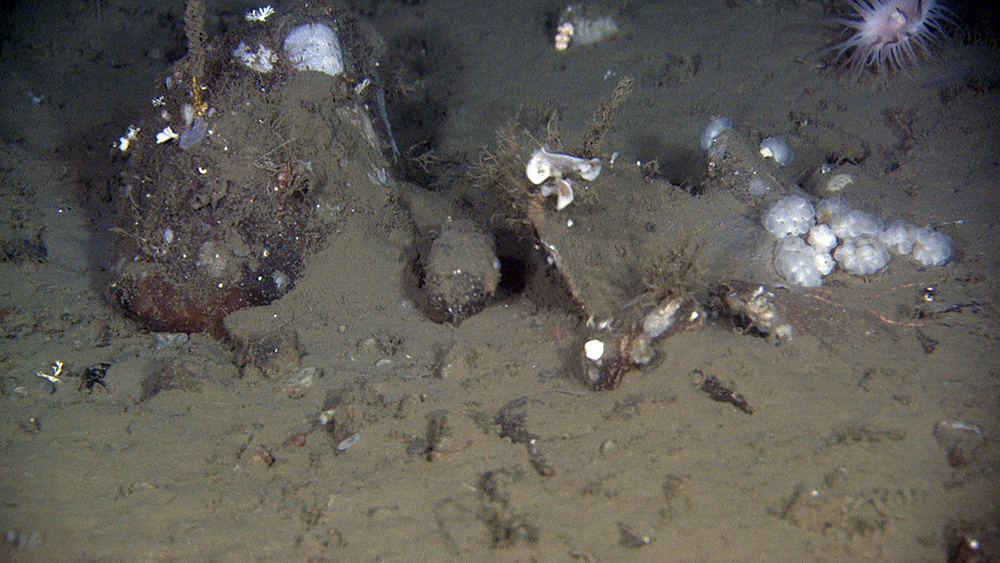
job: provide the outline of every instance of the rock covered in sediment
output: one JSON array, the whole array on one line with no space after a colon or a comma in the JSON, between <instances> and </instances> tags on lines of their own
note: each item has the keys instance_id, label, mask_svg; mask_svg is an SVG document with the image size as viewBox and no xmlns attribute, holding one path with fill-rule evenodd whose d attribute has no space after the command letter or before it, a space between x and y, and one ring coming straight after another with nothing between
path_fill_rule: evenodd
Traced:
<instances>
[{"instance_id":1,"label":"rock covered in sediment","mask_svg":"<svg viewBox=\"0 0 1000 563\"><path fill-rule=\"evenodd\" d=\"M188 62L178 63L160 83L151 101L117 146L130 160L118 187L113 269L109 297L146 328L158 332L207 332L220 339L228 336L222 319L240 309L272 303L292 290L314 256L326 246L328 237L355 227L374 234L408 229L395 202L395 182L388 181L386 160L364 101L335 73L340 57L358 50L368 55L380 40L372 31L371 41L324 9L302 6L274 18L237 25L206 45L204 72L197 76L198 97L192 95L193 76ZM289 45L289 28L295 45L295 30L312 30L302 48L286 49L287 60L277 57L282 45ZM364 64L358 62L349 71L365 77ZM320 59L300 67L308 54Z\"/></svg>"},{"instance_id":2,"label":"rock covered in sediment","mask_svg":"<svg viewBox=\"0 0 1000 563\"><path fill-rule=\"evenodd\" d=\"M495 254L493 239L478 229L471 221L463 219L455 220L449 219L442 227L440 232L431 245L429 256L425 266L425 284L427 313L430 319L438 323L449 322L457 325L465 319L481 311L487 301L494 293L500 280L499 262Z\"/></svg>"}]
</instances>

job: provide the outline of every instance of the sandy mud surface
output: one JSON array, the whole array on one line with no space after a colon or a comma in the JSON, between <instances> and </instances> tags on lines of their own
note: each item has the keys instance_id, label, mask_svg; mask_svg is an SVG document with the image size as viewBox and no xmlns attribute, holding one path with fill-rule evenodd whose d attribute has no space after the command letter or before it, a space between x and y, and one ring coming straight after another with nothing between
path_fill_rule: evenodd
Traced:
<instances>
[{"instance_id":1,"label":"sandy mud surface","mask_svg":"<svg viewBox=\"0 0 1000 563\"><path fill-rule=\"evenodd\" d=\"M907 74L854 77L827 66L821 52L837 35L821 23L837 3L784 1L612 2L589 7L618 21L617 38L556 53L549 34L563 6L552 2L364 1L345 4L386 40L382 68L389 118L401 153L369 179L394 195L346 210L282 298L225 316L225 336L151 332L123 313L109 295L119 181L129 164L117 141L148 107L160 81L185 54L183 5L110 1L50 4L18 3L5 9L0 58L0 211L3 215L0 313L0 561L970 561L1000 555L1000 403L1000 253L1000 94L996 36L974 23L954 32L924 65ZM716 316L656 343L653 362L627 373L615 390L593 392L582 377L581 358L588 318L541 253L515 224L505 194L474 178L503 145L496 135L510 123L542 140L551 121L568 146L585 137L594 115L624 76L635 82L600 147L606 170L556 216L563 238L603 217L593 248L606 254L612 290L592 290L620 304L643 285L643 273L626 267L689 259L683 287L708 306L713 284L736 276L771 287L796 332L781 344ZM712 189L699 131L715 115L728 116L747 139L785 134L798 154L783 174L802 187L825 161L847 164L856 181L840 193L854 208L940 230L954 239L955 257L944 267L926 268L903 256L870 278L835 271L819 289L790 287L774 273L758 209ZM495 295L456 326L429 319L418 259L448 216L465 217L496 238L502 273ZM209 36L240 30L250 3L208 2ZM742 401L716 401L702 388L711 376ZM603 270L577 243L572 257L591 278ZM376 110L368 107L381 140L386 141ZM976 23L991 15L959 12Z\"/></svg>"}]
</instances>

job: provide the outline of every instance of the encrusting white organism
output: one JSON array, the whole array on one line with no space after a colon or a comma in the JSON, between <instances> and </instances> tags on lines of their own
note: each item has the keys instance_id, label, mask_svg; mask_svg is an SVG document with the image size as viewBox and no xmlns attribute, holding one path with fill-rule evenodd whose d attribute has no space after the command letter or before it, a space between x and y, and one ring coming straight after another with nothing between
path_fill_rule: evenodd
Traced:
<instances>
[{"instance_id":1,"label":"encrusting white organism","mask_svg":"<svg viewBox=\"0 0 1000 563\"><path fill-rule=\"evenodd\" d=\"M156 134L156 140L157 144L161 144L171 140L179 138L179 134L173 131L171 127L168 126Z\"/></svg>"},{"instance_id":2,"label":"encrusting white organism","mask_svg":"<svg viewBox=\"0 0 1000 563\"><path fill-rule=\"evenodd\" d=\"M915 261L926 267L936 267L946 265L953 257L954 249L951 237L932 228L917 228L905 220L897 220L886 228L883 219L869 213L853 209L839 196L824 199L814 206L802 196L794 195L778 200L762 218L763 227L779 239L775 247L774 266L781 277L795 284L806 287L821 286L823 277L830 274L837 265L844 272L867 277L886 269L892 255L911 255Z\"/></svg>"},{"instance_id":3,"label":"encrusting white organism","mask_svg":"<svg viewBox=\"0 0 1000 563\"><path fill-rule=\"evenodd\" d=\"M119 142L117 148L123 153L127 152L132 142L135 142L138 138L138 133L142 130L132 125L129 125L125 136L119 138Z\"/></svg>"},{"instance_id":4,"label":"encrusting white organism","mask_svg":"<svg viewBox=\"0 0 1000 563\"><path fill-rule=\"evenodd\" d=\"M816 212L812 203L803 196L794 195L782 199L776 202L763 217L763 225L767 231L780 238L790 235L797 236L807 234L816 222Z\"/></svg>"},{"instance_id":5,"label":"encrusting white organism","mask_svg":"<svg viewBox=\"0 0 1000 563\"><path fill-rule=\"evenodd\" d=\"M533 184L541 186L540 192L543 197L557 195L556 209L561 210L572 202L574 198L572 184L569 177L575 176L587 181L593 181L598 177L602 169L602 164L600 158L586 159L565 154L550 152L545 145L534 152L526 166L526 176Z\"/></svg>"},{"instance_id":6,"label":"encrusting white organism","mask_svg":"<svg viewBox=\"0 0 1000 563\"><path fill-rule=\"evenodd\" d=\"M272 71L278 59L277 55L270 49L259 43L257 51L251 51L249 46L242 40L232 52L233 57L238 61L251 70L262 73L268 73Z\"/></svg>"},{"instance_id":7,"label":"encrusting white organism","mask_svg":"<svg viewBox=\"0 0 1000 563\"><path fill-rule=\"evenodd\" d=\"M276 11L269 5L252 10L245 14L245 20L251 22L264 22Z\"/></svg>"}]
</instances>

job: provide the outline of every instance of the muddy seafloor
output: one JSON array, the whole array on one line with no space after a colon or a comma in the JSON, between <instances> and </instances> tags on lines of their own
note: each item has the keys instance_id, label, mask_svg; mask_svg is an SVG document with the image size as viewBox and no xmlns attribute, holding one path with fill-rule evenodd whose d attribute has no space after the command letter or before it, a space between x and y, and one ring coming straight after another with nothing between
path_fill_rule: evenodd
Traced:
<instances>
[{"instance_id":1,"label":"muddy seafloor","mask_svg":"<svg viewBox=\"0 0 1000 563\"><path fill-rule=\"evenodd\" d=\"M43 6L23 2L6 11L2 49L2 188L6 261L0 264L0 438L3 447L0 557L17 561L962 561L973 538L996 558L998 503L998 218L1000 214L1000 130L995 35L954 33L932 60L907 75L853 77L824 68L818 53L831 39L822 2L658 2L606 6L622 27L619 38L590 47L554 52L546 27L562 7L553 3L361 2L355 5L399 55L396 72L418 89L389 95L389 114L403 149L429 147L459 172L429 179L437 198L461 202L465 172L508 119L558 111L563 136L579 136L621 76L635 77L635 87L603 145L622 168L657 159L664 188L695 185L704 178L705 157L698 145L699 130L714 114L729 116L746 135L786 134L803 147L791 170L802 178L832 153L857 156L856 182L842 193L853 206L882 216L935 227L954 238L956 255L944 268L923 268L903 257L869 279L834 272L819 290L784 291L797 337L780 345L715 321L657 344L658 359L610 392L590 392L577 368L584 320L562 301L510 291L458 327L431 323L414 304L408 242L345 228L333 236L285 298L226 319L231 331L270 328L303 353L295 378L245 368L246 354L206 336L150 335L106 301L112 185L127 161L112 147L149 100L154 85L184 52L182 6L109 2ZM752 416L710 398L698 388L699 372L732 384L753 406ZM49 373L57 361L70 373L107 362L106 387L64 374L54 393L36 373ZM230 30L253 5L210 3L209 32ZM341 401L341 420L361 441L345 443L316 425L318 415ZM501 414L537 437L535 450L506 436ZM681 223L714 222L710 205L690 206ZM734 263L761 263L751 255L731 257Z\"/></svg>"}]
</instances>

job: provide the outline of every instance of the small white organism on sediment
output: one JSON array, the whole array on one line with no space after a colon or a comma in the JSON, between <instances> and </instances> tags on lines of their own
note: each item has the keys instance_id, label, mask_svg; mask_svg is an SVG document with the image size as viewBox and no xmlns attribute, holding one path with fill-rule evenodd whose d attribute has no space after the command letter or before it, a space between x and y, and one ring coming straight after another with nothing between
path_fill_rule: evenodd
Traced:
<instances>
[{"instance_id":1,"label":"small white organism on sediment","mask_svg":"<svg viewBox=\"0 0 1000 563\"><path fill-rule=\"evenodd\" d=\"M276 11L269 5L268 5L249 11L251 12L246 13L244 17L246 21L253 22L265 22Z\"/></svg>"},{"instance_id":2,"label":"small white organism on sediment","mask_svg":"<svg viewBox=\"0 0 1000 563\"><path fill-rule=\"evenodd\" d=\"M138 134L142 129L129 124L129 126L125 136L119 138L117 148L123 153L127 152L130 147L131 143L136 141Z\"/></svg>"},{"instance_id":3,"label":"small white organism on sediment","mask_svg":"<svg viewBox=\"0 0 1000 563\"><path fill-rule=\"evenodd\" d=\"M728 118L720 116L715 116L702 130L700 143L702 148L706 150L710 149L713 145L717 137L724 131L733 127L733 122Z\"/></svg>"},{"instance_id":4,"label":"small white organism on sediment","mask_svg":"<svg viewBox=\"0 0 1000 563\"><path fill-rule=\"evenodd\" d=\"M785 138L781 136L772 136L763 140L760 146L760 154L765 158L772 158L781 166L786 166L792 162L794 156L793 152Z\"/></svg>"},{"instance_id":5,"label":"small white organism on sediment","mask_svg":"<svg viewBox=\"0 0 1000 563\"><path fill-rule=\"evenodd\" d=\"M526 166L526 176L533 184L541 186L540 192L543 197L557 195L557 210L563 209L573 201L574 195L570 178L574 176L587 181L593 181L598 177L602 169L602 164L599 158L587 159L565 154L550 152L546 146L542 146L534 152Z\"/></svg>"},{"instance_id":6,"label":"small white organism on sediment","mask_svg":"<svg viewBox=\"0 0 1000 563\"><path fill-rule=\"evenodd\" d=\"M156 140L157 144L161 144L171 140L179 137L178 133L174 132L170 126L167 126L161 131L156 135Z\"/></svg>"},{"instance_id":7,"label":"small white organism on sediment","mask_svg":"<svg viewBox=\"0 0 1000 563\"><path fill-rule=\"evenodd\" d=\"M252 51L246 43L241 41L232 52L233 57L246 67L254 71L262 73L270 73L273 69L273 65L279 60L274 51L259 43L257 51Z\"/></svg>"},{"instance_id":8,"label":"small white organism on sediment","mask_svg":"<svg viewBox=\"0 0 1000 563\"><path fill-rule=\"evenodd\" d=\"M564 9L558 22L553 42L556 50L565 51L572 45L584 46L591 45L613 38L619 34L619 27L611 16L596 13L588 7L579 5L570 5Z\"/></svg>"}]
</instances>

